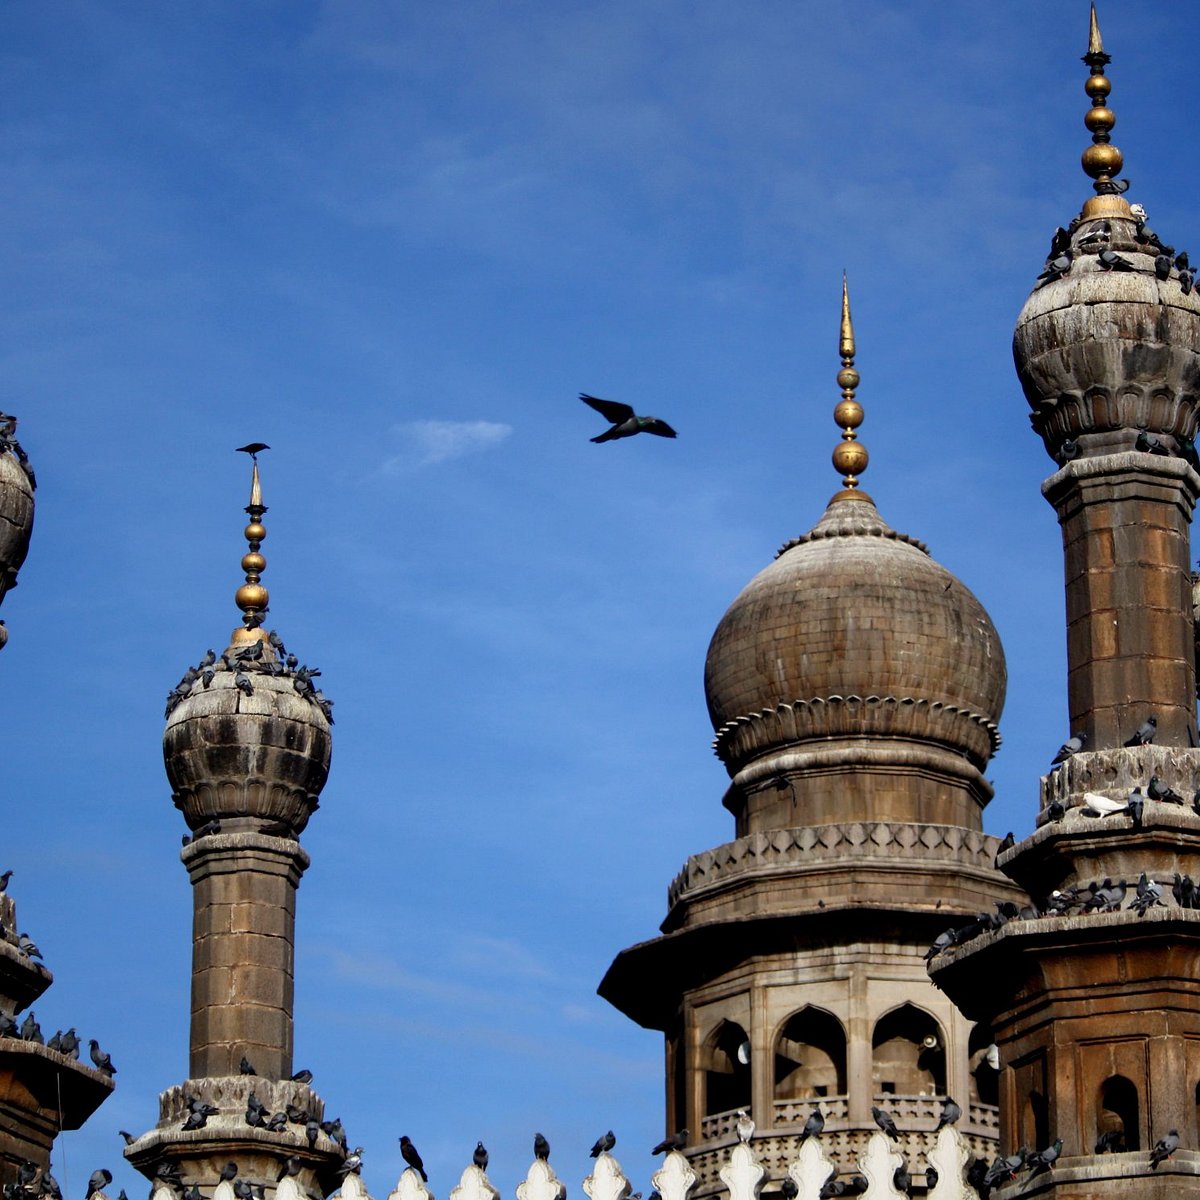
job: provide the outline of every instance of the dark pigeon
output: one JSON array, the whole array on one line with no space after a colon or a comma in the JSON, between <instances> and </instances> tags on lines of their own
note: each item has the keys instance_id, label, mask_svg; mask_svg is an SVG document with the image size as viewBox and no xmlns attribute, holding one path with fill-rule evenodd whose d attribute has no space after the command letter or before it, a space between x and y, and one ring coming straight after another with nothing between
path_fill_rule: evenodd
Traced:
<instances>
[{"instance_id":1,"label":"dark pigeon","mask_svg":"<svg viewBox=\"0 0 1200 1200\"><path fill-rule=\"evenodd\" d=\"M409 1167L417 1171L423 1182L429 1182L421 1156L407 1135L402 1135L399 1140L402 1157Z\"/></svg>"},{"instance_id":2,"label":"dark pigeon","mask_svg":"<svg viewBox=\"0 0 1200 1200\"><path fill-rule=\"evenodd\" d=\"M611 422L612 427L599 436L589 439L594 443L602 443L643 433L649 433L668 438L676 438L676 431L665 422L655 417L638 416L632 407L624 403L603 399L580 392L580 399Z\"/></svg>"},{"instance_id":3,"label":"dark pigeon","mask_svg":"<svg viewBox=\"0 0 1200 1200\"><path fill-rule=\"evenodd\" d=\"M477 1141L476 1147L473 1153L473 1165L482 1171L486 1172L489 1160L489 1155L482 1141Z\"/></svg>"},{"instance_id":4,"label":"dark pigeon","mask_svg":"<svg viewBox=\"0 0 1200 1200\"><path fill-rule=\"evenodd\" d=\"M1173 1154L1179 1146L1180 1138L1177 1130L1171 1128L1165 1136L1159 1139L1151 1151L1150 1162L1152 1169L1157 1169L1158 1165Z\"/></svg>"},{"instance_id":5,"label":"dark pigeon","mask_svg":"<svg viewBox=\"0 0 1200 1200\"><path fill-rule=\"evenodd\" d=\"M876 1106L872 1106L871 1111L873 1119L878 1127L894 1142L898 1142L900 1138L899 1132L894 1120L888 1113Z\"/></svg>"},{"instance_id":6,"label":"dark pigeon","mask_svg":"<svg viewBox=\"0 0 1200 1200\"><path fill-rule=\"evenodd\" d=\"M688 1129L683 1129L659 1142L652 1150L652 1156L661 1153L668 1153L674 1151L681 1151L687 1146L689 1133Z\"/></svg>"},{"instance_id":7,"label":"dark pigeon","mask_svg":"<svg viewBox=\"0 0 1200 1200\"><path fill-rule=\"evenodd\" d=\"M1052 765L1058 765L1064 762L1069 758L1083 750L1087 742L1087 735L1084 731L1074 735L1060 747L1052 761Z\"/></svg>"},{"instance_id":8,"label":"dark pigeon","mask_svg":"<svg viewBox=\"0 0 1200 1200\"><path fill-rule=\"evenodd\" d=\"M818 1105L814 1109L808 1118L802 1130L799 1141L801 1145L810 1137L815 1137L821 1134L825 1125L825 1118Z\"/></svg>"},{"instance_id":9,"label":"dark pigeon","mask_svg":"<svg viewBox=\"0 0 1200 1200\"><path fill-rule=\"evenodd\" d=\"M543 1162L548 1161L550 1150L550 1146L546 1138L538 1131L534 1136L533 1148L535 1159Z\"/></svg>"},{"instance_id":10,"label":"dark pigeon","mask_svg":"<svg viewBox=\"0 0 1200 1200\"><path fill-rule=\"evenodd\" d=\"M1150 715L1142 724L1129 740L1125 741L1125 746L1133 746L1144 745L1152 743L1157 733L1157 716Z\"/></svg>"}]
</instances>

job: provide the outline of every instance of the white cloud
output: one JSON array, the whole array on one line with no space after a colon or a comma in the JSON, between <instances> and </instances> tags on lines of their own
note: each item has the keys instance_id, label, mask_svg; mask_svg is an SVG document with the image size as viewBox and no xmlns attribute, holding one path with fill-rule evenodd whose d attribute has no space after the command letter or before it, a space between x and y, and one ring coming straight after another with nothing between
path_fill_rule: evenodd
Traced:
<instances>
[{"instance_id":1,"label":"white cloud","mask_svg":"<svg viewBox=\"0 0 1200 1200\"><path fill-rule=\"evenodd\" d=\"M498 445L513 432L512 425L481 420L470 421L417 420L395 426L392 432L401 438L404 444L403 452L386 460L383 466L384 473L395 473L409 468L436 465Z\"/></svg>"}]
</instances>

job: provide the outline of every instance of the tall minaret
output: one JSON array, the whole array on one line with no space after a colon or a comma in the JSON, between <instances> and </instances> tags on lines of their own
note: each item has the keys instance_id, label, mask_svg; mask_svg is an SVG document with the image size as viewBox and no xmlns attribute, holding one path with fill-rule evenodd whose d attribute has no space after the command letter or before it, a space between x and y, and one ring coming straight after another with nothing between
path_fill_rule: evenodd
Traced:
<instances>
[{"instance_id":1,"label":"tall minaret","mask_svg":"<svg viewBox=\"0 0 1200 1200\"><path fill-rule=\"evenodd\" d=\"M37 1017L30 1007L52 985L53 975L42 963L35 943L20 930L13 893L20 884L24 863L3 863L4 868L12 867L18 883L0 888L0 1013L4 1019L0 1036L0 1184L13 1184L24 1163L48 1170L54 1141L62 1130L78 1129L113 1090L113 1076L93 1066L86 1053L80 1062L79 1042L72 1028L64 1050L61 1036L47 1030L21 1037L22 1025L32 1034ZM33 528L35 475L27 457L16 437L17 418L0 412L0 602L16 582L17 573L26 556ZM8 638L0 622L0 649Z\"/></svg>"},{"instance_id":2,"label":"tall minaret","mask_svg":"<svg viewBox=\"0 0 1200 1200\"><path fill-rule=\"evenodd\" d=\"M1082 161L1096 191L1067 229L1056 232L1045 268L1018 319L1013 351L1036 431L1059 466L1041 488L1060 519L1064 548L1070 729L1085 747L1042 779L1036 830L1002 857L999 864L1047 909L1038 920L1013 921L932 959L933 977L971 1018L993 1022L1002 1061L1001 1122L1003 1149L1062 1142L1061 1158L1022 1195L1155 1198L1200 1196L1200 913L1193 913L1187 877L1200 878L1200 820L1190 803L1200 777L1188 532L1200 486L1194 441L1200 416L1200 305L1187 264L1125 199L1121 152L1111 144L1108 65L1093 7L1087 54L1090 144ZM1151 1147L1177 1138L1182 1149L1157 1166L1150 1162Z\"/></svg>"},{"instance_id":3,"label":"tall minaret","mask_svg":"<svg viewBox=\"0 0 1200 1200\"><path fill-rule=\"evenodd\" d=\"M262 582L265 513L255 452L245 537L249 548L240 562L246 578L234 598L244 617L221 655L210 652L187 672L168 698L164 758L175 802L193 834L181 854L193 886L193 957L189 1079L161 1095L159 1124L126 1151L131 1162L149 1176L163 1160L177 1166L184 1183L212 1184L225 1157L237 1160L242 1180L273 1186L281 1163L291 1154L301 1158L300 1187L324 1194L336 1186L335 1169L344 1152L322 1132L310 1144L305 1121L289 1121L273 1131L247 1117L259 1102L267 1118L292 1106L316 1122L322 1118L322 1101L306 1084L292 1081L295 897L300 879L310 860L298 842L327 779L331 753L330 704L316 686L316 675L285 648L278 634L264 627L269 597ZM199 1122L193 1100L218 1110Z\"/></svg>"},{"instance_id":4,"label":"tall minaret","mask_svg":"<svg viewBox=\"0 0 1200 1200\"><path fill-rule=\"evenodd\" d=\"M864 417L848 293L843 282L835 420L842 433L832 459L843 482L814 528L793 540L748 584L718 624L706 658L705 687L719 755L732 779L723 801L735 819L735 840L689 859L670 887L661 936L621 952L602 981L599 992L633 1019L666 1034L667 1128L691 1130L690 1156L703 1196L715 1192L740 1107L758 1124L755 1147L777 1182L815 1105L824 1113L827 1144L848 1173L875 1128L870 1109L881 1104L895 1115L916 1173L947 1092L965 1112L959 1127L979 1154L995 1149L995 1077L987 1062L991 1031L972 1027L928 981L923 952L950 921L1024 897L992 867L998 842L982 833L982 811L993 793L982 773L996 746L1006 681L1004 656L994 627L977 599L916 540L890 529L858 482L869 457L856 435Z\"/></svg>"}]
</instances>

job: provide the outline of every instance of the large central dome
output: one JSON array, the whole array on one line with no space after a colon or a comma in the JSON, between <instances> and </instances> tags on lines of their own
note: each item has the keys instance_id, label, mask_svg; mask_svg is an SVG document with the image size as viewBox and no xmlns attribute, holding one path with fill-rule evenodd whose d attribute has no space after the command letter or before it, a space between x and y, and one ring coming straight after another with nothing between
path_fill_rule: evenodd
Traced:
<instances>
[{"instance_id":1,"label":"large central dome","mask_svg":"<svg viewBox=\"0 0 1200 1200\"><path fill-rule=\"evenodd\" d=\"M981 767L999 743L996 728L1006 689L1006 665L997 632L981 604L957 578L930 558L923 544L888 527L870 500L841 494L811 531L785 546L774 562L755 577L731 605L713 636L706 662L705 687L718 750L731 772L772 745L830 736L896 734L940 742L962 752Z\"/></svg>"}]
</instances>

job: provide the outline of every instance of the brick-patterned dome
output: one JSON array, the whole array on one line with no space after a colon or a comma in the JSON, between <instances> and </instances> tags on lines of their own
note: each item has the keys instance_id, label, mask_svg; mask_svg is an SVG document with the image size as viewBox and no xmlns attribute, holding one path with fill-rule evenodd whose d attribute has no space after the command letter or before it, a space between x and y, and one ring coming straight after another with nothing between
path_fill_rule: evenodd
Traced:
<instances>
[{"instance_id":1,"label":"brick-patterned dome","mask_svg":"<svg viewBox=\"0 0 1200 1200\"><path fill-rule=\"evenodd\" d=\"M834 501L812 531L785 546L775 561L748 584L721 620L711 642L706 663L705 686L718 751L732 774L749 760L777 746L833 737L892 736L940 742L982 767L998 744L996 726L1006 691L1006 664L997 632L982 605L964 585L931 558L922 544L889 528L868 498L846 498L845 493Z\"/></svg>"}]
</instances>

